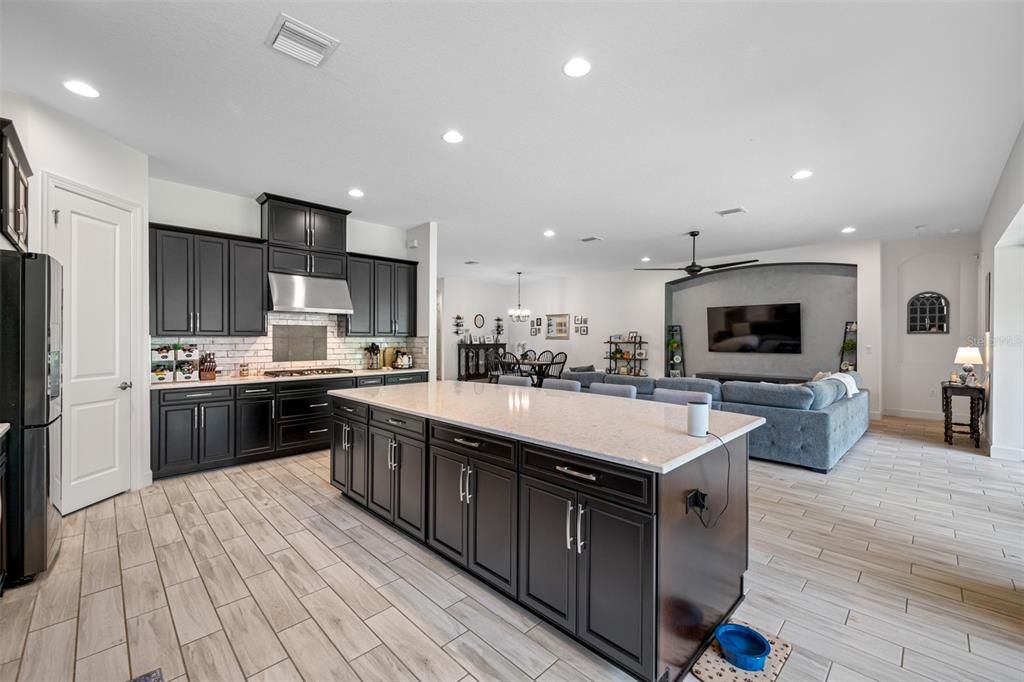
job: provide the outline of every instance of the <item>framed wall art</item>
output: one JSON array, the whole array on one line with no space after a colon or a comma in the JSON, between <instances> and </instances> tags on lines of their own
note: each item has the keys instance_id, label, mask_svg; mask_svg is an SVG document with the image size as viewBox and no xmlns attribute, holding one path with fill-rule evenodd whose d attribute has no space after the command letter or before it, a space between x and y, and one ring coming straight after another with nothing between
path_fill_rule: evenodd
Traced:
<instances>
[{"instance_id":1,"label":"framed wall art","mask_svg":"<svg viewBox=\"0 0 1024 682\"><path fill-rule=\"evenodd\" d=\"M546 339L551 340L568 340L570 336L570 314L547 314Z\"/></svg>"}]
</instances>

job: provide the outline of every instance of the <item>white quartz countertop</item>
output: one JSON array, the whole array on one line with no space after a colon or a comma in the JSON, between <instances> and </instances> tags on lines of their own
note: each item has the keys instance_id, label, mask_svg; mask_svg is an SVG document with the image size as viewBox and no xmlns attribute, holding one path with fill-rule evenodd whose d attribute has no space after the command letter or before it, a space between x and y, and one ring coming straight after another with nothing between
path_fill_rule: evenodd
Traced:
<instances>
[{"instance_id":1,"label":"white quartz countertop","mask_svg":"<svg viewBox=\"0 0 1024 682\"><path fill-rule=\"evenodd\" d=\"M2 437L9 431L10 427L9 423L0 423L0 437Z\"/></svg>"},{"instance_id":2,"label":"white quartz countertop","mask_svg":"<svg viewBox=\"0 0 1024 682\"><path fill-rule=\"evenodd\" d=\"M200 386L207 387L212 386L265 383L275 382L334 379L353 377L359 377L396 374L423 373L428 372L426 368L394 369L386 368L382 369L360 369L347 373L308 375L308 376L274 377L264 375L245 377L227 377L205 381L183 382L151 383L151 390L181 389L188 389Z\"/></svg>"},{"instance_id":3,"label":"white quartz countertop","mask_svg":"<svg viewBox=\"0 0 1024 682\"><path fill-rule=\"evenodd\" d=\"M445 381L330 391L330 395L383 407L419 416L657 473L667 473L720 446L716 437L694 438L686 433L687 408L683 406L599 395L471 382ZM711 410L709 430L727 443L766 423L763 417Z\"/></svg>"}]
</instances>

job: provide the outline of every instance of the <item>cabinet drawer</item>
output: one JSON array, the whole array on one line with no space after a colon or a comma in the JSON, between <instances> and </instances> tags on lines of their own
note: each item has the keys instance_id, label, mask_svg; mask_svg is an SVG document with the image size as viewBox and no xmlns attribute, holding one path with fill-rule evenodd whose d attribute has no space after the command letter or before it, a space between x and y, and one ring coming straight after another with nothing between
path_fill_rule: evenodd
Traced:
<instances>
[{"instance_id":1,"label":"cabinet drawer","mask_svg":"<svg viewBox=\"0 0 1024 682\"><path fill-rule=\"evenodd\" d=\"M322 419L308 421L279 424L277 431L277 449L284 449L299 446L307 446L312 449L317 446L327 447L330 441L331 429L329 419Z\"/></svg>"},{"instance_id":2,"label":"cabinet drawer","mask_svg":"<svg viewBox=\"0 0 1024 682\"><path fill-rule=\"evenodd\" d=\"M422 439L426 437L426 419L371 406L370 411L370 420L383 427L392 430L399 430Z\"/></svg>"},{"instance_id":3,"label":"cabinet drawer","mask_svg":"<svg viewBox=\"0 0 1024 682\"><path fill-rule=\"evenodd\" d=\"M577 456L532 445L523 444L521 450L521 472L536 476L581 490L602 498L628 505L651 512L655 509L655 495L654 474L618 466L597 460Z\"/></svg>"},{"instance_id":4,"label":"cabinet drawer","mask_svg":"<svg viewBox=\"0 0 1024 682\"><path fill-rule=\"evenodd\" d=\"M201 387L195 387L197 388L185 390L162 390L160 398L161 404L165 404L187 402L195 402L215 400L229 400L234 398L234 387L207 388Z\"/></svg>"},{"instance_id":5,"label":"cabinet drawer","mask_svg":"<svg viewBox=\"0 0 1024 682\"><path fill-rule=\"evenodd\" d=\"M356 420L366 422L368 418L369 408L367 404L335 397L333 400L333 407L335 414L339 415L351 420Z\"/></svg>"},{"instance_id":6,"label":"cabinet drawer","mask_svg":"<svg viewBox=\"0 0 1024 682\"><path fill-rule=\"evenodd\" d=\"M458 452L491 461L511 468L515 468L515 442L495 436L441 423L431 422L430 436L433 443L449 447Z\"/></svg>"},{"instance_id":7,"label":"cabinet drawer","mask_svg":"<svg viewBox=\"0 0 1024 682\"><path fill-rule=\"evenodd\" d=\"M417 373L415 374L407 374L387 375L385 378L386 385L393 385L411 383L421 383L426 382L427 378L426 373Z\"/></svg>"},{"instance_id":8,"label":"cabinet drawer","mask_svg":"<svg viewBox=\"0 0 1024 682\"><path fill-rule=\"evenodd\" d=\"M357 387L380 386L385 385L385 377L382 375L378 375L374 376L369 376L359 377L357 380Z\"/></svg>"},{"instance_id":9,"label":"cabinet drawer","mask_svg":"<svg viewBox=\"0 0 1024 682\"><path fill-rule=\"evenodd\" d=\"M282 420L323 416L330 414L330 400L325 391L304 394L283 396L278 398L278 418Z\"/></svg>"},{"instance_id":10,"label":"cabinet drawer","mask_svg":"<svg viewBox=\"0 0 1024 682\"><path fill-rule=\"evenodd\" d=\"M282 382L278 383L278 393L282 395L289 393L309 392L335 390L354 388L356 384L355 378L338 378L334 379L323 379Z\"/></svg>"},{"instance_id":11,"label":"cabinet drawer","mask_svg":"<svg viewBox=\"0 0 1024 682\"><path fill-rule=\"evenodd\" d=\"M273 397L276 393L276 383L267 383L255 386L242 386L236 387L236 397L239 399Z\"/></svg>"}]
</instances>

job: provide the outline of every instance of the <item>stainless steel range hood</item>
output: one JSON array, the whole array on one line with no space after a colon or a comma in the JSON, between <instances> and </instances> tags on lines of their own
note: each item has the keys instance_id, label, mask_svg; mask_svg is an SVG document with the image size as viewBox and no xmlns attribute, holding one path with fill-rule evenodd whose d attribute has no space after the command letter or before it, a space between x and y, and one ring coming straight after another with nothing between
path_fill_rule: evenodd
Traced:
<instances>
[{"instance_id":1,"label":"stainless steel range hood","mask_svg":"<svg viewBox=\"0 0 1024 682\"><path fill-rule=\"evenodd\" d=\"M273 311L302 312L313 312L350 315L354 312L348 284L345 280L332 279L275 273L268 273L271 292Z\"/></svg>"}]
</instances>

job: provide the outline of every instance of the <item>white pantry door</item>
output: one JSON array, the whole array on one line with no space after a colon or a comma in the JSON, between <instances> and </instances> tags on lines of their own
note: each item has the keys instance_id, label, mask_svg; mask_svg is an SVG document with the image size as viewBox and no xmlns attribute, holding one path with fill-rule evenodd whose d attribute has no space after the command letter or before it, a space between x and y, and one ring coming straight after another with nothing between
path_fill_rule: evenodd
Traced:
<instances>
[{"instance_id":1,"label":"white pantry door","mask_svg":"<svg viewBox=\"0 0 1024 682\"><path fill-rule=\"evenodd\" d=\"M49 209L58 211L55 224L49 229L48 251L63 265L63 406L62 413L61 512L66 514L130 489L131 390L127 385L131 376L131 234L132 216L131 212L56 186L49 196Z\"/></svg>"}]
</instances>

